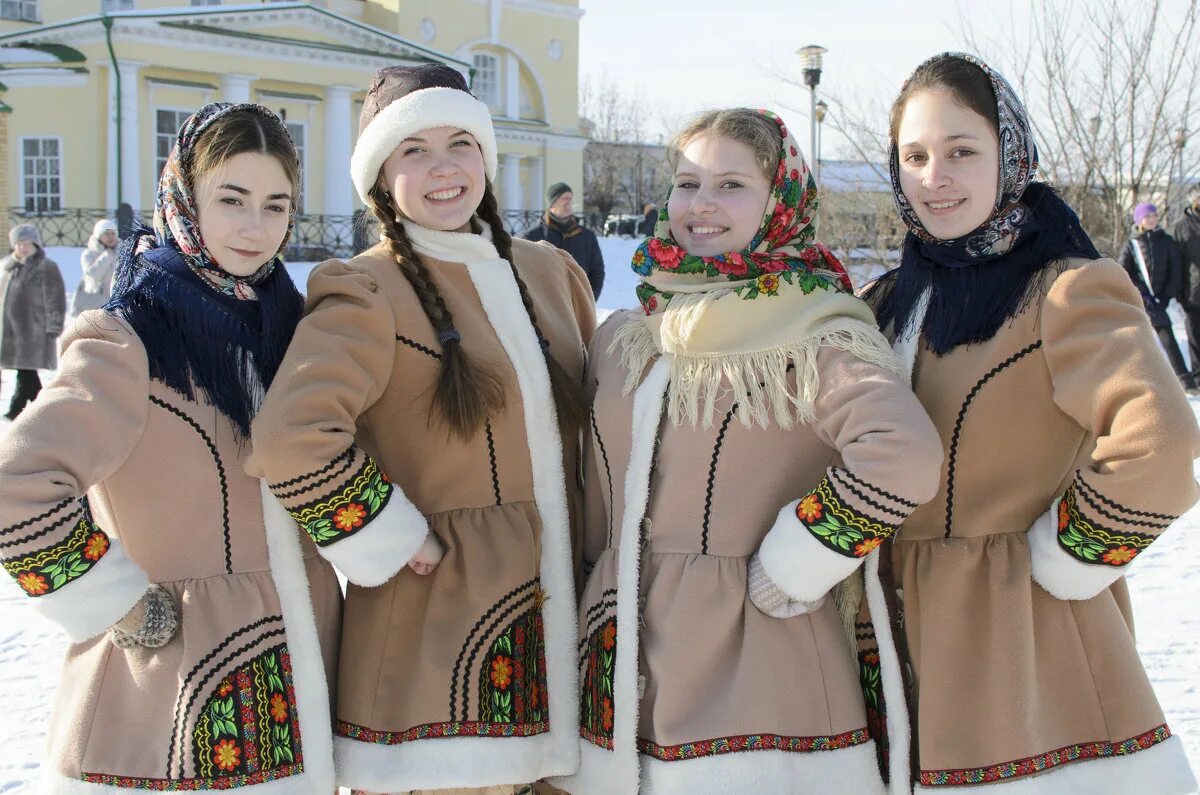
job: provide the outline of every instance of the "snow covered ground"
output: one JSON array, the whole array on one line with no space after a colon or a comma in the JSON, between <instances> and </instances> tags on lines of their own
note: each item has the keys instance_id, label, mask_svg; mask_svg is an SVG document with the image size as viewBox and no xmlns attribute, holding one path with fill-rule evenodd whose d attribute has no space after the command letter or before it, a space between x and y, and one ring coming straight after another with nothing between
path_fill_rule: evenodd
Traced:
<instances>
[{"instance_id":1,"label":"snow covered ground","mask_svg":"<svg viewBox=\"0 0 1200 795\"><path fill-rule=\"evenodd\" d=\"M1194 768L1200 772L1200 676L1196 675L1200 649L1200 552L1195 538L1200 531L1200 507L1187 514L1175 528L1140 557L1129 577L1136 613L1138 646L1173 731L1182 736ZM0 576L0 795L34 792L49 713L52 708L59 664L67 644L58 629L24 605L25 598L9 577ZM632 306L634 278L627 265L637 240L601 239L607 265L607 278L599 305L608 309ZM69 292L79 280L78 249L50 249L49 254L63 269ZM13 373L7 370L0 381L0 407L5 408L13 387ZM288 266L302 288L312 264ZM1200 398L1192 399L1193 410L1200 416ZM0 417L0 437L9 424Z\"/></svg>"}]
</instances>

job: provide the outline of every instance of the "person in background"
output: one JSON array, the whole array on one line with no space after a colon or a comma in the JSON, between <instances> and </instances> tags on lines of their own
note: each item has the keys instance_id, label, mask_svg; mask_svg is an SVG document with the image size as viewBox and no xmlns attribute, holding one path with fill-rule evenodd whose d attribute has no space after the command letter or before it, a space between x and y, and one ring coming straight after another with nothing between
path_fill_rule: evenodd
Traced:
<instances>
[{"instance_id":1,"label":"person in background","mask_svg":"<svg viewBox=\"0 0 1200 795\"><path fill-rule=\"evenodd\" d=\"M4 417L14 420L42 389L38 369L52 370L57 366L56 341L63 328L65 309L65 290L61 274L56 264L45 255L38 231L32 224L21 224L10 230L9 237L13 253L0 261L0 369L17 369L16 388Z\"/></svg>"},{"instance_id":2,"label":"person in background","mask_svg":"<svg viewBox=\"0 0 1200 795\"><path fill-rule=\"evenodd\" d=\"M638 228L638 235L642 237L649 237L653 236L655 227L658 219L658 208L653 202L647 202L643 208L644 217Z\"/></svg>"},{"instance_id":3,"label":"person in background","mask_svg":"<svg viewBox=\"0 0 1200 795\"><path fill-rule=\"evenodd\" d=\"M1184 360L1172 328L1172 322L1167 310L1170 300L1179 296L1182 286L1182 271L1179 252L1173 239L1158 226L1159 218L1157 207L1150 203L1140 203L1133 211L1135 231L1122 253L1121 263L1141 295L1147 313L1174 371L1186 389L1195 388L1196 383Z\"/></svg>"},{"instance_id":4,"label":"person in background","mask_svg":"<svg viewBox=\"0 0 1200 795\"><path fill-rule=\"evenodd\" d=\"M526 233L525 238L531 241L545 241L569 253L585 272L594 297L598 300L604 281L604 265L603 258L595 233L580 224L572 212L573 192L569 185L558 181L547 190L548 206L541 223Z\"/></svg>"},{"instance_id":5,"label":"person in background","mask_svg":"<svg viewBox=\"0 0 1200 795\"><path fill-rule=\"evenodd\" d=\"M1177 245L1180 257L1181 287L1177 299L1186 313L1186 326L1192 377L1195 379L1200 368L1200 183L1192 187L1190 194L1190 203L1173 229L1172 235Z\"/></svg>"},{"instance_id":6,"label":"person in background","mask_svg":"<svg viewBox=\"0 0 1200 795\"><path fill-rule=\"evenodd\" d=\"M82 277L71 298L68 314L72 319L84 311L100 308L108 301L111 291L118 241L117 225L111 220L106 218L96 222L86 247L80 256Z\"/></svg>"}]
</instances>

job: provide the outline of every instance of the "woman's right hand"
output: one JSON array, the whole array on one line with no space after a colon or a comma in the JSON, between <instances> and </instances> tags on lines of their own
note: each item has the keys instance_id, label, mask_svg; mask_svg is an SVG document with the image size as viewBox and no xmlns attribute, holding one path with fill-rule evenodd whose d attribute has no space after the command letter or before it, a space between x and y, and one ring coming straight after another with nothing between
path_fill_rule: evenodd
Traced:
<instances>
[{"instance_id":1,"label":"woman's right hand","mask_svg":"<svg viewBox=\"0 0 1200 795\"><path fill-rule=\"evenodd\" d=\"M427 536L424 542L417 552L407 564L414 572L420 575L428 575L434 571L445 554L445 549L431 530Z\"/></svg>"}]
</instances>

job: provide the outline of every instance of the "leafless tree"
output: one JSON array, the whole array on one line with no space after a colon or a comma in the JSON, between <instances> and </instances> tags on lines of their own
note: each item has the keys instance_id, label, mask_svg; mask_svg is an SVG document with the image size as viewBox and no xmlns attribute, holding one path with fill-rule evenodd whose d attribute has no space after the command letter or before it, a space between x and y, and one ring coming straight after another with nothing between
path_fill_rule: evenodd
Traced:
<instances>
[{"instance_id":1,"label":"leafless tree","mask_svg":"<svg viewBox=\"0 0 1200 795\"><path fill-rule=\"evenodd\" d=\"M664 188L662 147L647 143L649 112L647 102L637 93L629 93L603 75L598 78L585 77L580 86L580 115L585 132L591 140L584 153L584 186L585 206L593 209L603 217L615 210L640 213L645 202L658 200Z\"/></svg>"}]
</instances>

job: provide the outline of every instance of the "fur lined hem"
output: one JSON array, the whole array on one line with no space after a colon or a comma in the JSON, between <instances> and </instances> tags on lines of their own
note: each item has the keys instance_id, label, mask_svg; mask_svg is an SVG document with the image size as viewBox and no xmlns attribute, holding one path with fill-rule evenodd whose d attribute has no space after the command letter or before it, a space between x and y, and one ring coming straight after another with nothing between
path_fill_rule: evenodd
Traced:
<instances>
[{"instance_id":1,"label":"fur lined hem","mask_svg":"<svg viewBox=\"0 0 1200 795\"><path fill-rule=\"evenodd\" d=\"M551 776L565 776L578 768L578 745L565 753L553 731L532 737L494 738L466 737L422 739L391 746L374 744L341 737L334 737L334 757L340 786L380 793L525 784Z\"/></svg>"},{"instance_id":2,"label":"fur lined hem","mask_svg":"<svg viewBox=\"0 0 1200 795\"><path fill-rule=\"evenodd\" d=\"M889 774L888 792L892 795L910 795L910 761L911 731L905 687L879 570L880 550L867 555L864 570L864 583L866 599L873 621L880 658L882 687L886 706L886 726L888 746ZM885 551L890 555L890 548L885 546Z\"/></svg>"},{"instance_id":3,"label":"fur lined hem","mask_svg":"<svg viewBox=\"0 0 1200 795\"><path fill-rule=\"evenodd\" d=\"M1058 600L1088 600L1098 595L1126 573L1130 565L1114 566L1103 564L1090 564L1079 561L1062 548L1058 540L1058 499L1049 510L1037 519L1026 534L1030 550L1032 578L1035 582Z\"/></svg>"},{"instance_id":4,"label":"fur lined hem","mask_svg":"<svg viewBox=\"0 0 1200 795\"><path fill-rule=\"evenodd\" d=\"M111 786L70 778L48 769L41 774L36 792L40 795L144 795L148 788L131 788ZM323 779L319 779L309 772L306 757L305 770L301 773L272 781L239 788L230 791L243 792L252 792L256 795L329 795L335 786ZM199 790L211 792L216 790Z\"/></svg>"},{"instance_id":5,"label":"fur lined hem","mask_svg":"<svg viewBox=\"0 0 1200 795\"><path fill-rule=\"evenodd\" d=\"M126 615L141 599L149 584L148 576L125 552L117 537L109 535L109 550L86 574L56 591L29 600L29 604L39 613L62 627L72 642L79 643L103 634L108 628Z\"/></svg>"},{"instance_id":6,"label":"fur lined hem","mask_svg":"<svg viewBox=\"0 0 1200 795\"><path fill-rule=\"evenodd\" d=\"M364 587L375 587L383 584L396 575L420 549L430 532L427 520L396 485L388 502L369 524L353 535L318 548L319 553L345 575L349 582Z\"/></svg>"},{"instance_id":7,"label":"fur lined hem","mask_svg":"<svg viewBox=\"0 0 1200 795\"><path fill-rule=\"evenodd\" d=\"M1042 773L1016 779L982 784L954 786L915 786L914 793L929 795L933 793L957 793L961 795L982 791L1001 792L1005 795L1127 795L1131 793L1152 793L1156 795L1184 795L1197 792L1197 783L1179 736L1173 736L1153 747L1127 755L1073 762Z\"/></svg>"},{"instance_id":8,"label":"fur lined hem","mask_svg":"<svg viewBox=\"0 0 1200 795\"><path fill-rule=\"evenodd\" d=\"M765 573L776 585L793 599L802 602L815 602L829 592L834 586L854 573L864 558L844 556L824 546L814 538L811 531L795 514L800 500L794 500L783 507L771 529L764 538L759 548L758 555Z\"/></svg>"}]
</instances>

